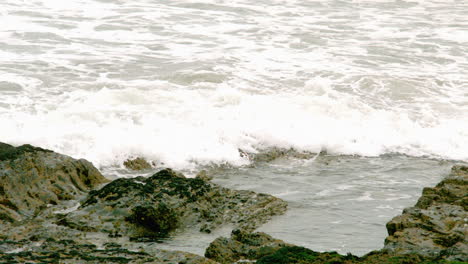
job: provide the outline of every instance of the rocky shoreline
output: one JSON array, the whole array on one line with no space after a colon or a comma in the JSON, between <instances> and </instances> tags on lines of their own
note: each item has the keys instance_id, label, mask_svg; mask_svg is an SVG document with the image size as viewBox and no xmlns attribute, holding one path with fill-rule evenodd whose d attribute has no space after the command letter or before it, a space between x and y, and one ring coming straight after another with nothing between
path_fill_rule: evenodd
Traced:
<instances>
[{"instance_id":1,"label":"rocky shoreline","mask_svg":"<svg viewBox=\"0 0 468 264\"><path fill-rule=\"evenodd\" d=\"M467 235L468 179L468 167L454 166L451 174L433 188L425 188L421 197L415 206L406 209L387 224L388 235L383 250L371 252L362 257L328 252L321 253L286 243L263 233L254 232L256 228L270 220L273 216L283 214L287 208L287 203L271 195L239 190L231 190L212 183L207 175L202 173L195 178L187 178L183 175L170 169L162 169L150 177L122 178L110 182L88 161L75 159L52 151L27 145L16 147L0 142L0 263L234 263L238 261L262 263L465 263L468 259ZM171 235L174 231L193 230L209 233L226 224L234 228L230 238L216 238L206 250L205 257L179 251L171 251L154 248L153 243ZM150 164L138 158L125 164L135 170L149 168Z\"/></svg>"}]
</instances>

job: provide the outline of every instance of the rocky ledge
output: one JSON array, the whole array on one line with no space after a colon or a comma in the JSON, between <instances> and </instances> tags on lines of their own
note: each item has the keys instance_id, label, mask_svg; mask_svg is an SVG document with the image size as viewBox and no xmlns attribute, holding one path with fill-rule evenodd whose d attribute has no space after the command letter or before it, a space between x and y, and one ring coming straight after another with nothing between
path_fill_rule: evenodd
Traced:
<instances>
[{"instance_id":1,"label":"rocky ledge","mask_svg":"<svg viewBox=\"0 0 468 264\"><path fill-rule=\"evenodd\" d=\"M86 230L102 232L114 236L126 236L136 241L150 241L166 236L174 229L195 228L208 233L223 224L228 224L248 230L252 230L269 220L272 216L285 213L287 205L284 201L267 194L258 194L251 191L233 190L223 188L212 183L198 178L187 178L183 175L170 169L164 169L148 178L140 177L129 179L118 179L110 183L98 191L91 191L78 209L68 214L58 221L58 224L68 226L80 230Z\"/></svg>"},{"instance_id":2,"label":"rocky ledge","mask_svg":"<svg viewBox=\"0 0 468 264\"><path fill-rule=\"evenodd\" d=\"M394 218L387 224L387 228L389 235L385 242L385 248L392 252L400 254L412 253L416 252L426 256L430 256L445 255L448 259L468 261L468 243L467 239L468 229L468 167L464 166L453 166L452 173L433 188L424 188L422 195L414 207L404 209L403 214Z\"/></svg>"},{"instance_id":3,"label":"rocky ledge","mask_svg":"<svg viewBox=\"0 0 468 264\"><path fill-rule=\"evenodd\" d=\"M414 252L408 252L404 254L397 254L386 249L371 252L361 257L355 256L351 254L343 255L336 252L318 252L302 247L289 244L281 240L275 239L264 233L259 232L255 233L251 233L239 230L234 230L229 238L218 238L210 244L205 253L205 257L214 260L218 263L224 264L239 263L274 264L419 264L458 264L467 263L462 260L457 261L449 260L443 255L439 255L430 257Z\"/></svg>"},{"instance_id":4,"label":"rocky ledge","mask_svg":"<svg viewBox=\"0 0 468 264\"><path fill-rule=\"evenodd\" d=\"M216 262L194 254L178 251L172 251L153 249L151 251L139 250L130 250L125 248L119 244L110 242L105 244L99 248L94 244L78 243L73 240L56 240L50 237L49 239L32 244L27 241L12 241L6 240L0 241L0 263L76 263L116 263L120 264L129 263L143 263L166 264L182 263L187 264L215 264ZM16 249L21 247L21 251Z\"/></svg>"},{"instance_id":5,"label":"rocky ledge","mask_svg":"<svg viewBox=\"0 0 468 264\"><path fill-rule=\"evenodd\" d=\"M41 210L50 205L57 205L60 201L76 199L79 195L83 195L92 189L107 181L95 167L89 162L83 159L77 160L67 156L56 153L52 151L27 145L16 147L0 142L0 223L5 222L11 223L33 217Z\"/></svg>"},{"instance_id":6,"label":"rocky ledge","mask_svg":"<svg viewBox=\"0 0 468 264\"><path fill-rule=\"evenodd\" d=\"M237 263L278 264L292 264L296 263L303 264L331 264L355 264L359 263L366 264L407 264L424 263L428 264L443 263L448 263L445 260L425 257L418 254L414 254L396 255L386 250L376 251L370 253L362 257L358 257L351 254L343 255L333 252L318 252L302 247L296 246L274 238L264 233L259 232L255 233L251 233L240 230L234 230L229 238L218 238L210 244L205 253L205 257L212 259L222 264Z\"/></svg>"}]
</instances>

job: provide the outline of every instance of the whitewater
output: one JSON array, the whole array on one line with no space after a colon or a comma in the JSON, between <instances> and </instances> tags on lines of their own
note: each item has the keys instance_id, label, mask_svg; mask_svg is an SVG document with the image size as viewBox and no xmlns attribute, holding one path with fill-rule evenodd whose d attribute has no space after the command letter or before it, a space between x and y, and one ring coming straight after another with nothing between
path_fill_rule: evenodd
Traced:
<instances>
[{"instance_id":1,"label":"whitewater","mask_svg":"<svg viewBox=\"0 0 468 264\"><path fill-rule=\"evenodd\" d=\"M245 188L277 195L291 203L287 215L266 225L264 230L288 241L316 249L360 253L379 247L385 232L382 225L403 208L414 203L422 187L436 183L454 162L468 162L468 2L463 0L319 0L315 1L191 0L160 1L140 0L127 1L115 0L37 0L33 1L3 0L0 5L0 141L16 145L31 144L90 161L111 177L125 177L122 164L127 158L143 157L157 165L195 173L201 168L228 166L215 181L231 188ZM241 152L262 153L273 148L324 154L316 160L281 159L270 164L252 165L252 160ZM195 236L192 241L182 234L177 243L188 240L185 251L202 252ZM331 223L339 224L344 222L348 225L342 229L324 230ZM292 219L302 224L302 228L284 227ZM311 221L317 226L304 229Z\"/></svg>"},{"instance_id":2,"label":"whitewater","mask_svg":"<svg viewBox=\"0 0 468 264\"><path fill-rule=\"evenodd\" d=\"M248 162L239 156L238 148L253 151L273 146L316 152L324 150L330 153L372 156L393 153L449 159L468 160L468 41L466 12L468 8L466 1L267 1L112 1L81 0L70 3L47 0L28 2L8 0L1 3L0 56L0 117L2 121L1 139L15 144L31 143L74 156L91 160L100 166L117 165L130 156L141 156L179 168L210 163L227 163L238 165Z\"/></svg>"}]
</instances>

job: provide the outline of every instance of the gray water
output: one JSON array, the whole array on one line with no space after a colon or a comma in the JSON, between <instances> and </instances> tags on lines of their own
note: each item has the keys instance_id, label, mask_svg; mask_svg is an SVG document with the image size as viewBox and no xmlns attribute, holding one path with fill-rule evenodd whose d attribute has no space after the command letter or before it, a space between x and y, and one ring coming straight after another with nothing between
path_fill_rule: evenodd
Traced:
<instances>
[{"instance_id":1,"label":"gray water","mask_svg":"<svg viewBox=\"0 0 468 264\"><path fill-rule=\"evenodd\" d=\"M214 180L224 186L270 193L289 201L290 209L286 215L276 218L260 229L282 239L317 250L335 250L359 254L381 247L385 232L384 224L405 207L414 204L424 186L431 186L442 178L454 162L468 162L468 156L468 2L461 0L382 0L260 1L246 0L226 1L190 0L162 1L76 0L72 1L44 0L27 1L3 0L0 5L0 141L18 145L28 143L91 161L110 178L136 176L124 171L121 163L128 158L140 156L156 163L158 167L171 167L193 175L203 167L230 167ZM273 147L328 154L307 160L282 159L269 163L252 164L247 157L239 155L238 149L255 153ZM159 246L184 249L200 253L216 234L229 234L229 227L209 236L183 233Z\"/></svg>"},{"instance_id":2,"label":"gray water","mask_svg":"<svg viewBox=\"0 0 468 264\"><path fill-rule=\"evenodd\" d=\"M370 251L382 248L387 233L385 225L389 220L401 213L404 207L413 206L420 196L423 187L433 186L449 173L452 162L389 155L377 158L371 158L344 156L328 156L318 157L315 161L282 159L269 164L263 164L253 169L233 171L214 181L220 184L237 189L246 189L269 193L288 201L289 209L285 215L276 218L259 229L277 238L319 251L335 250L341 253L350 252L361 255Z\"/></svg>"}]
</instances>

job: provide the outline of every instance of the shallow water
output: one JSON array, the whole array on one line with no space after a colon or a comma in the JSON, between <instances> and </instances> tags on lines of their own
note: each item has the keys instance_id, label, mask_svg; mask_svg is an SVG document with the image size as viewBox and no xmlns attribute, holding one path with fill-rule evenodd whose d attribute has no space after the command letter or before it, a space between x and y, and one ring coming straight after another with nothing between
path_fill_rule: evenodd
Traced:
<instances>
[{"instance_id":1,"label":"shallow water","mask_svg":"<svg viewBox=\"0 0 468 264\"><path fill-rule=\"evenodd\" d=\"M248 169L230 172L213 181L230 188L251 190L268 193L281 198L288 202L289 208L286 214L278 217L263 226L259 230L291 243L319 251L335 250L343 254L349 252L359 255L382 248L384 240L387 235L385 224L391 219L402 212L403 208L414 205L421 194L423 187L435 186L449 171L454 162L417 158L395 155L387 155L382 157L372 158L345 156L320 156L315 160L299 160L281 159L269 164L264 164Z\"/></svg>"}]
</instances>

